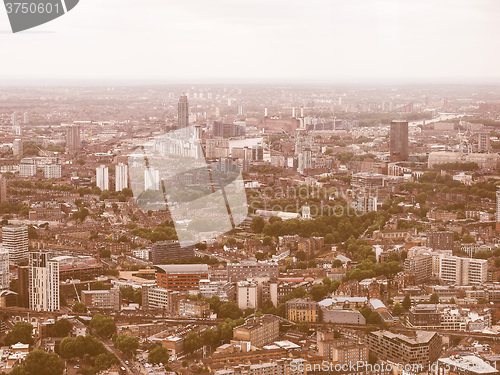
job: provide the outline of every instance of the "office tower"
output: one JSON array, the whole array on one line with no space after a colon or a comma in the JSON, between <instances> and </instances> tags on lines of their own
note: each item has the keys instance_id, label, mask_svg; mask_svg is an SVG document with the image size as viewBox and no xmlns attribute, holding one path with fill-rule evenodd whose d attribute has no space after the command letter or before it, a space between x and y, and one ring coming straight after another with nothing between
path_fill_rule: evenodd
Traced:
<instances>
[{"instance_id":1,"label":"office tower","mask_svg":"<svg viewBox=\"0 0 500 375\"><path fill-rule=\"evenodd\" d=\"M80 126L75 124L71 124L73 125L67 125L66 128L66 147L68 151L73 152L78 151L81 147L81 143Z\"/></svg>"},{"instance_id":2,"label":"office tower","mask_svg":"<svg viewBox=\"0 0 500 375\"><path fill-rule=\"evenodd\" d=\"M263 161L263 147L260 145L253 145L252 148L252 161Z\"/></svg>"},{"instance_id":3,"label":"office tower","mask_svg":"<svg viewBox=\"0 0 500 375\"><path fill-rule=\"evenodd\" d=\"M7 250L9 254L9 261L11 265L18 265L24 261L28 260L28 230L27 226L13 226L4 226L2 229L2 239L3 245Z\"/></svg>"},{"instance_id":4,"label":"office tower","mask_svg":"<svg viewBox=\"0 0 500 375\"><path fill-rule=\"evenodd\" d=\"M185 94L181 95L178 104L178 129L186 128L189 124L189 108L187 96Z\"/></svg>"},{"instance_id":5,"label":"office tower","mask_svg":"<svg viewBox=\"0 0 500 375\"><path fill-rule=\"evenodd\" d=\"M476 151L480 153L485 153L489 152L490 148L490 134L487 132L482 132L475 134L475 137Z\"/></svg>"},{"instance_id":6,"label":"office tower","mask_svg":"<svg viewBox=\"0 0 500 375\"><path fill-rule=\"evenodd\" d=\"M496 231L500 231L500 188L496 193Z\"/></svg>"},{"instance_id":7,"label":"office tower","mask_svg":"<svg viewBox=\"0 0 500 375\"><path fill-rule=\"evenodd\" d=\"M156 191L160 190L160 184L159 171L153 168L147 168L144 172L144 181L145 183L144 190L152 190Z\"/></svg>"},{"instance_id":8,"label":"office tower","mask_svg":"<svg viewBox=\"0 0 500 375\"><path fill-rule=\"evenodd\" d=\"M13 151L13 155L22 157L23 155L23 141L20 139L15 139L13 142L13 148L12 146Z\"/></svg>"},{"instance_id":9,"label":"office tower","mask_svg":"<svg viewBox=\"0 0 500 375\"><path fill-rule=\"evenodd\" d=\"M7 249L3 246L0 243L0 289L5 289L9 288L10 284L9 261L9 253Z\"/></svg>"},{"instance_id":10,"label":"office tower","mask_svg":"<svg viewBox=\"0 0 500 375\"><path fill-rule=\"evenodd\" d=\"M108 167L104 165L102 165L96 168L96 184L102 191L105 190L109 190L109 182L108 171Z\"/></svg>"},{"instance_id":11,"label":"office tower","mask_svg":"<svg viewBox=\"0 0 500 375\"><path fill-rule=\"evenodd\" d=\"M51 312L59 310L59 265L58 261L50 259L49 253L45 252L30 252L29 257L29 306L30 310Z\"/></svg>"},{"instance_id":12,"label":"office tower","mask_svg":"<svg viewBox=\"0 0 500 375\"><path fill-rule=\"evenodd\" d=\"M1 175L0 176L0 203L6 202L7 200L7 179Z\"/></svg>"},{"instance_id":13,"label":"office tower","mask_svg":"<svg viewBox=\"0 0 500 375\"><path fill-rule=\"evenodd\" d=\"M128 188L128 165L127 165L123 163L119 163L115 168L115 190L117 191L121 191L125 188Z\"/></svg>"},{"instance_id":14,"label":"office tower","mask_svg":"<svg viewBox=\"0 0 500 375\"><path fill-rule=\"evenodd\" d=\"M55 179L63 177L62 176L62 168L61 164L52 164L44 166L44 177L48 179L55 178Z\"/></svg>"},{"instance_id":15,"label":"office tower","mask_svg":"<svg viewBox=\"0 0 500 375\"><path fill-rule=\"evenodd\" d=\"M403 121L393 120L390 125L390 161L393 162L404 161L408 160L408 121Z\"/></svg>"}]
</instances>

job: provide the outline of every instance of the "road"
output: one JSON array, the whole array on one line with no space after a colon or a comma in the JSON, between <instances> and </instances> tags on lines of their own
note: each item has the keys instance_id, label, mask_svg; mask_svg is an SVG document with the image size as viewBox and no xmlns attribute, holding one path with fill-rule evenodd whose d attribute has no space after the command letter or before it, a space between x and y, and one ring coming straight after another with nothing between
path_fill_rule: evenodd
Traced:
<instances>
[{"instance_id":1,"label":"road","mask_svg":"<svg viewBox=\"0 0 500 375\"><path fill-rule=\"evenodd\" d=\"M128 375L129 374L140 375L143 373L134 371L125 362L122 358L122 353L120 352L113 346L109 340L105 340L92 329L90 329L91 334L102 342L106 349L110 352L116 355L120 362L120 366L124 367L126 370Z\"/></svg>"}]
</instances>

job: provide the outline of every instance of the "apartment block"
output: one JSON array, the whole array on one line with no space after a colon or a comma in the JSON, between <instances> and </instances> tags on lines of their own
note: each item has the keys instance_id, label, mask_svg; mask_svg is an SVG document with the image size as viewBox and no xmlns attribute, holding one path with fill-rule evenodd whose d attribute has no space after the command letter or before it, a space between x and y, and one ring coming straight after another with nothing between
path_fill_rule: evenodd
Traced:
<instances>
[{"instance_id":1,"label":"apartment block","mask_svg":"<svg viewBox=\"0 0 500 375\"><path fill-rule=\"evenodd\" d=\"M252 346L258 347L262 347L277 340L279 335L279 319L272 315L262 315L264 316L249 319L242 325L234 328L233 332L235 340L247 341L251 343Z\"/></svg>"}]
</instances>

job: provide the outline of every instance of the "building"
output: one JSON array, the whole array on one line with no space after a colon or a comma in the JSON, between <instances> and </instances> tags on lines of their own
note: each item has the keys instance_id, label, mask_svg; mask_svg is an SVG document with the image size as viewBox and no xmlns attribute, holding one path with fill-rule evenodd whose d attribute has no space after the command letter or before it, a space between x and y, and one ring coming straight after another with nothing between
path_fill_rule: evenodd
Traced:
<instances>
[{"instance_id":1,"label":"building","mask_svg":"<svg viewBox=\"0 0 500 375\"><path fill-rule=\"evenodd\" d=\"M103 264L98 261L94 258L89 256L60 256L52 258L59 262L59 273L61 281L74 280L86 281L95 279L103 274Z\"/></svg>"},{"instance_id":2,"label":"building","mask_svg":"<svg viewBox=\"0 0 500 375\"><path fill-rule=\"evenodd\" d=\"M62 177L62 168L61 164L50 164L44 166L44 177L48 179L57 179Z\"/></svg>"},{"instance_id":3,"label":"building","mask_svg":"<svg viewBox=\"0 0 500 375\"><path fill-rule=\"evenodd\" d=\"M70 152L75 152L81 149L81 144L80 125L74 124L70 125L66 125L66 149Z\"/></svg>"},{"instance_id":4,"label":"building","mask_svg":"<svg viewBox=\"0 0 500 375\"><path fill-rule=\"evenodd\" d=\"M160 241L153 244L151 253L153 263L158 264L166 263L169 261L181 261L186 259L195 258L194 248L190 246L188 247L181 247L178 241L170 240L168 241Z\"/></svg>"},{"instance_id":5,"label":"building","mask_svg":"<svg viewBox=\"0 0 500 375\"><path fill-rule=\"evenodd\" d=\"M436 332L420 331L415 331L410 337L402 334L398 334L387 331L375 331L367 333L366 342L370 351L377 355L381 360L394 362L395 363L414 364L425 366L424 368L438 359L441 351L441 338Z\"/></svg>"},{"instance_id":6,"label":"building","mask_svg":"<svg viewBox=\"0 0 500 375\"><path fill-rule=\"evenodd\" d=\"M128 165L127 165L123 163L119 163L115 168L115 190L117 191L121 191L125 188L128 188Z\"/></svg>"},{"instance_id":7,"label":"building","mask_svg":"<svg viewBox=\"0 0 500 375\"><path fill-rule=\"evenodd\" d=\"M484 259L465 258L454 256L441 256L437 259L439 263L439 277L443 282L458 285L480 284L486 282L488 277L488 262Z\"/></svg>"},{"instance_id":8,"label":"building","mask_svg":"<svg viewBox=\"0 0 500 375\"><path fill-rule=\"evenodd\" d=\"M407 318L407 322L409 326L418 327L439 327L441 320L441 314L437 310L435 305L429 305L425 304L423 305L417 305L411 308Z\"/></svg>"},{"instance_id":9,"label":"building","mask_svg":"<svg viewBox=\"0 0 500 375\"><path fill-rule=\"evenodd\" d=\"M249 278L256 278L263 277L274 278L278 278L279 272L278 264L274 263L264 263L248 261L244 261L239 263L227 263L228 275L228 281L235 282L245 280Z\"/></svg>"},{"instance_id":10,"label":"building","mask_svg":"<svg viewBox=\"0 0 500 375\"><path fill-rule=\"evenodd\" d=\"M13 148L12 146L13 151L13 155L16 156L22 157L23 155L23 141L20 139L15 139L13 142Z\"/></svg>"},{"instance_id":11,"label":"building","mask_svg":"<svg viewBox=\"0 0 500 375\"><path fill-rule=\"evenodd\" d=\"M497 190L496 195L496 216L495 214L496 220L496 231L500 231L500 190Z\"/></svg>"},{"instance_id":12,"label":"building","mask_svg":"<svg viewBox=\"0 0 500 375\"><path fill-rule=\"evenodd\" d=\"M94 308L99 309L119 311L121 306L120 301L120 289L115 287L109 290L82 290L81 295L81 300L87 308Z\"/></svg>"},{"instance_id":13,"label":"building","mask_svg":"<svg viewBox=\"0 0 500 375\"><path fill-rule=\"evenodd\" d=\"M178 129L182 129L188 127L189 125L189 107L188 100L187 96L184 94L180 96L178 104Z\"/></svg>"},{"instance_id":14,"label":"building","mask_svg":"<svg viewBox=\"0 0 500 375\"><path fill-rule=\"evenodd\" d=\"M59 262L50 259L49 253L45 252L30 252L29 257L29 307L31 310L48 312L58 311L60 307L59 284Z\"/></svg>"},{"instance_id":15,"label":"building","mask_svg":"<svg viewBox=\"0 0 500 375\"><path fill-rule=\"evenodd\" d=\"M263 316L247 319L244 324L234 328L233 331L234 340L249 341L251 346L254 346L260 348L277 340L279 335L279 319L272 315L263 315Z\"/></svg>"},{"instance_id":16,"label":"building","mask_svg":"<svg viewBox=\"0 0 500 375\"><path fill-rule=\"evenodd\" d=\"M36 165L32 159L22 159L20 164L19 165L19 176L25 178L31 177L35 176L37 170Z\"/></svg>"},{"instance_id":17,"label":"building","mask_svg":"<svg viewBox=\"0 0 500 375\"><path fill-rule=\"evenodd\" d=\"M454 233L451 231L435 231L433 232L427 232L427 246L435 250L454 250Z\"/></svg>"},{"instance_id":18,"label":"building","mask_svg":"<svg viewBox=\"0 0 500 375\"><path fill-rule=\"evenodd\" d=\"M214 370L214 375L304 375L309 372L307 371L308 367L305 359L295 359L291 358L277 359L270 360L266 357L266 362L261 361L255 364L240 364L232 366L228 366L223 369ZM253 358L256 356L255 352L251 352Z\"/></svg>"},{"instance_id":19,"label":"building","mask_svg":"<svg viewBox=\"0 0 500 375\"><path fill-rule=\"evenodd\" d=\"M10 284L9 260L9 253L7 249L3 246L0 243L0 289L5 289L9 288Z\"/></svg>"},{"instance_id":20,"label":"building","mask_svg":"<svg viewBox=\"0 0 500 375\"><path fill-rule=\"evenodd\" d=\"M104 165L102 165L96 168L96 185L102 190L100 191L109 190L109 182L108 167Z\"/></svg>"},{"instance_id":21,"label":"building","mask_svg":"<svg viewBox=\"0 0 500 375\"><path fill-rule=\"evenodd\" d=\"M367 362L369 355L368 346L364 344L357 342L357 340L337 337L335 332L327 332L317 331L317 341L318 355L327 358L332 361L341 364Z\"/></svg>"},{"instance_id":22,"label":"building","mask_svg":"<svg viewBox=\"0 0 500 375\"><path fill-rule=\"evenodd\" d=\"M254 161L263 161L263 146L261 145L253 145L251 151L251 160Z\"/></svg>"},{"instance_id":23,"label":"building","mask_svg":"<svg viewBox=\"0 0 500 375\"><path fill-rule=\"evenodd\" d=\"M408 121L401 121L393 120L390 125L390 162L404 161L408 160Z\"/></svg>"},{"instance_id":24,"label":"building","mask_svg":"<svg viewBox=\"0 0 500 375\"><path fill-rule=\"evenodd\" d=\"M11 265L18 265L28 260L28 230L27 226L4 226L2 229L2 241L3 245L9 254L9 261Z\"/></svg>"},{"instance_id":25,"label":"building","mask_svg":"<svg viewBox=\"0 0 500 375\"><path fill-rule=\"evenodd\" d=\"M7 179L1 175L0 176L0 203L8 202L7 201Z\"/></svg>"},{"instance_id":26,"label":"building","mask_svg":"<svg viewBox=\"0 0 500 375\"><path fill-rule=\"evenodd\" d=\"M439 358L437 362L437 371L434 372L435 375L491 375L499 373L498 369L490 363L474 355L455 355L447 358Z\"/></svg>"},{"instance_id":27,"label":"building","mask_svg":"<svg viewBox=\"0 0 500 375\"><path fill-rule=\"evenodd\" d=\"M177 312L179 316L194 318L210 318L210 307L209 303L204 301L198 300L191 300L185 297L181 297L177 304Z\"/></svg>"},{"instance_id":28,"label":"building","mask_svg":"<svg viewBox=\"0 0 500 375\"><path fill-rule=\"evenodd\" d=\"M155 266L156 270L156 276L157 286L165 289L183 291L192 291L196 294L198 293L200 285L200 280L208 279L208 265L204 264L177 264L173 265L161 265Z\"/></svg>"},{"instance_id":29,"label":"building","mask_svg":"<svg viewBox=\"0 0 500 375\"><path fill-rule=\"evenodd\" d=\"M150 190L156 191L160 190L160 181L159 170L152 168L146 168L144 172L144 189L145 191Z\"/></svg>"},{"instance_id":30,"label":"building","mask_svg":"<svg viewBox=\"0 0 500 375\"><path fill-rule=\"evenodd\" d=\"M323 323L344 324L357 324L362 325L366 324L366 320L359 310L353 309L344 309L340 307L334 308L325 308L321 307L322 319Z\"/></svg>"},{"instance_id":31,"label":"building","mask_svg":"<svg viewBox=\"0 0 500 375\"><path fill-rule=\"evenodd\" d=\"M405 259L404 264L404 269L405 273L409 275L411 279L414 284L420 284L425 282L429 280L432 276L432 262L433 260L432 255L428 254L417 255L417 256Z\"/></svg>"},{"instance_id":32,"label":"building","mask_svg":"<svg viewBox=\"0 0 500 375\"><path fill-rule=\"evenodd\" d=\"M155 286L145 285L142 288L142 308L147 310L148 309L157 309L162 311L168 314L175 314L177 311L177 305L179 298L179 292Z\"/></svg>"},{"instance_id":33,"label":"building","mask_svg":"<svg viewBox=\"0 0 500 375\"><path fill-rule=\"evenodd\" d=\"M237 284L237 299L238 307L243 310L250 309L257 309L259 306L259 286L256 282L244 281L238 281Z\"/></svg>"},{"instance_id":34,"label":"building","mask_svg":"<svg viewBox=\"0 0 500 375\"><path fill-rule=\"evenodd\" d=\"M314 323L319 322L318 303L309 298L297 298L286 302L287 318L292 321L297 322L305 321L307 322Z\"/></svg>"},{"instance_id":35,"label":"building","mask_svg":"<svg viewBox=\"0 0 500 375\"><path fill-rule=\"evenodd\" d=\"M18 269L18 306L20 307L29 308L30 295L29 286L29 266L19 266Z\"/></svg>"}]
</instances>

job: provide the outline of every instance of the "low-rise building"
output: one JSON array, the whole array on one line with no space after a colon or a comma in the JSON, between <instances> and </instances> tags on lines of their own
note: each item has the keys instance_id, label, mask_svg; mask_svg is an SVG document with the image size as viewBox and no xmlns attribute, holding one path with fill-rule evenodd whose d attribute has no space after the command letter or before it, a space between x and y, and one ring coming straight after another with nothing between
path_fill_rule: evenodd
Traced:
<instances>
[{"instance_id":1,"label":"low-rise building","mask_svg":"<svg viewBox=\"0 0 500 375\"><path fill-rule=\"evenodd\" d=\"M119 311L121 306L120 299L120 290L117 288L112 288L109 290L83 290L81 293L81 299L87 308L107 309L117 311Z\"/></svg>"},{"instance_id":2,"label":"low-rise building","mask_svg":"<svg viewBox=\"0 0 500 375\"><path fill-rule=\"evenodd\" d=\"M279 334L279 319L272 315L262 315L264 316L249 319L242 325L234 328L233 332L235 340L248 341L250 342L252 346L261 347L276 340Z\"/></svg>"}]
</instances>

